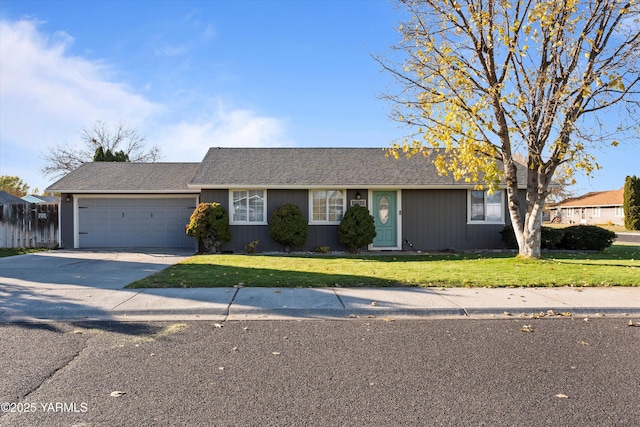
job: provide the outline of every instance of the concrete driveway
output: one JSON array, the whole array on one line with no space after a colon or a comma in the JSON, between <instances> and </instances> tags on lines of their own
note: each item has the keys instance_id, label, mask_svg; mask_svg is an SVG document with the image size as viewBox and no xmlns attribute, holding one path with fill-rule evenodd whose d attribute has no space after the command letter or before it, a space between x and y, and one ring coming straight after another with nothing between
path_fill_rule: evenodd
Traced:
<instances>
[{"instance_id":1,"label":"concrete driveway","mask_svg":"<svg viewBox=\"0 0 640 427\"><path fill-rule=\"evenodd\" d=\"M24 286L34 289L48 289L53 285L58 288L79 286L103 289L120 289L132 282L148 276L193 255L193 251L154 249L143 250L98 250L94 251L84 250L61 250L42 252L10 257L0 258L0 285L15 285Z\"/></svg>"},{"instance_id":2,"label":"concrete driveway","mask_svg":"<svg viewBox=\"0 0 640 427\"><path fill-rule=\"evenodd\" d=\"M0 322L9 321L25 321L41 319L94 318L109 319L114 317L113 311L121 307L125 316L132 311L125 308L131 299L140 294L141 290L123 289L127 284L162 270L192 255L192 251L176 250L153 250L94 250L60 250L36 253L4 258L0 258ZM193 306L193 301L184 300L182 306ZM176 305L176 301L170 299L163 304Z\"/></svg>"}]
</instances>

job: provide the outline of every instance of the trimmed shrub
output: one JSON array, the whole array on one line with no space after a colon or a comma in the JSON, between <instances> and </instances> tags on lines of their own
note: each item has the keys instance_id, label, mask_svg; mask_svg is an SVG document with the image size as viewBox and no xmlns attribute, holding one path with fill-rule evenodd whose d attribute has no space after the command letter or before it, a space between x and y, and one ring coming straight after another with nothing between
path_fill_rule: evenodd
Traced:
<instances>
[{"instance_id":1,"label":"trimmed shrub","mask_svg":"<svg viewBox=\"0 0 640 427\"><path fill-rule=\"evenodd\" d=\"M350 251L355 252L360 248L373 242L376 235L374 219L369 213L368 209L359 205L354 205L345 213L338 227L339 241L348 247Z\"/></svg>"},{"instance_id":2,"label":"trimmed shrub","mask_svg":"<svg viewBox=\"0 0 640 427\"><path fill-rule=\"evenodd\" d=\"M285 251L290 251L291 247L299 247L305 245L307 238L307 227L308 229L307 219L303 216L299 207L292 204L286 204L279 207L274 210L269 221L270 236L277 242L285 245Z\"/></svg>"},{"instance_id":3,"label":"trimmed shrub","mask_svg":"<svg viewBox=\"0 0 640 427\"><path fill-rule=\"evenodd\" d=\"M611 246L616 236L617 235L613 232L597 226L589 225L578 225L565 228L561 245L563 249L578 250L589 250L602 251L608 247Z\"/></svg>"},{"instance_id":4,"label":"trimmed shrub","mask_svg":"<svg viewBox=\"0 0 640 427\"><path fill-rule=\"evenodd\" d=\"M220 203L215 202L211 203L200 203L196 208L190 218L190 222L186 228L186 234L197 238L201 246L209 253L218 253L222 243L231 240L231 236L229 224L229 217L224 207Z\"/></svg>"},{"instance_id":5,"label":"trimmed shrub","mask_svg":"<svg viewBox=\"0 0 640 427\"><path fill-rule=\"evenodd\" d=\"M564 235L564 229L560 228L544 227L544 225L541 229L541 247L544 249L559 249Z\"/></svg>"},{"instance_id":6,"label":"trimmed shrub","mask_svg":"<svg viewBox=\"0 0 640 427\"><path fill-rule=\"evenodd\" d=\"M560 249L562 240L564 233L564 229L558 228L547 227L541 226L541 249ZM502 239L509 249L516 249L518 248L514 230L511 225L506 225L500 233L502 235Z\"/></svg>"},{"instance_id":7,"label":"trimmed shrub","mask_svg":"<svg viewBox=\"0 0 640 427\"><path fill-rule=\"evenodd\" d=\"M623 207L625 219L624 223L627 230L640 230L640 178L633 176L627 176L625 180L624 191Z\"/></svg>"}]
</instances>

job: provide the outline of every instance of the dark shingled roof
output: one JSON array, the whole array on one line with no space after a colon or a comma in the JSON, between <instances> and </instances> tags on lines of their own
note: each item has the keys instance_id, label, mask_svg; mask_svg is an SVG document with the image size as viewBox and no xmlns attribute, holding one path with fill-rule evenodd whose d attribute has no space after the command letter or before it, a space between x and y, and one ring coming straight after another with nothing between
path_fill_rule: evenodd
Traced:
<instances>
[{"instance_id":1,"label":"dark shingled roof","mask_svg":"<svg viewBox=\"0 0 640 427\"><path fill-rule=\"evenodd\" d=\"M409 159L402 156L397 160L385 157L385 150L378 148L210 148L189 186L193 188L221 188L254 186L258 187L277 188L331 186L404 187L429 187L438 188L460 186L470 187L474 185L463 181L455 181L452 175L446 176L439 175L430 158L424 158L421 154ZM519 183L526 186L526 169L523 165L519 170Z\"/></svg>"},{"instance_id":2,"label":"dark shingled roof","mask_svg":"<svg viewBox=\"0 0 640 427\"><path fill-rule=\"evenodd\" d=\"M200 163L139 163L117 162L87 162L68 174L47 188L47 191L66 193L174 193L197 192L196 190L190 190L187 186L199 167Z\"/></svg>"},{"instance_id":3,"label":"dark shingled roof","mask_svg":"<svg viewBox=\"0 0 640 427\"><path fill-rule=\"evenodd\" d=\"M402 156L397 160L385 157L385 151L378 148L211 148L201 163L145 163L89 162L68 174L50 186L47 191L65 193L197 193L202 188L258 187L263 188L363 187L376 188L434 188L473 187L473 183L455 181L452 175L440 176L430 158L419 155L409 159ZM521 186L526 185L526 169L523 165L519 170L519 181Z\"/></svg>"},{"instance_id":4,"label":"dark shingled roof","mask_svg":"<svg viewBox=\"0 0 640 427\"><path fill-rule=\"evenodd\" d=\"M23 200L17 197L3 191L0 191L0 204L23 204L28 203Z\"/></svg>"}]
</instances>

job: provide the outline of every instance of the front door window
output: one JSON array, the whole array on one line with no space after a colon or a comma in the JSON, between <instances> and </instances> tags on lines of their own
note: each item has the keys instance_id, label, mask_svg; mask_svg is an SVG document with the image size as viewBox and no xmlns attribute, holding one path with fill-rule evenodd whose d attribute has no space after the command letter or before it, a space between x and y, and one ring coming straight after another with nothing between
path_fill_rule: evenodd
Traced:
<instances>
[{"instance_id":1,"label":"front door window","mask_svg":"<svg viewBox=\"0 0 640 427\"><path fill-rule=\"evenodd\" d=\"M387 197L386 196L382 196L379 201L378 210L378 212L379 220L381 224L387 224L387 223L389 219L389 201Z\"/></svg>"}]
</instances>

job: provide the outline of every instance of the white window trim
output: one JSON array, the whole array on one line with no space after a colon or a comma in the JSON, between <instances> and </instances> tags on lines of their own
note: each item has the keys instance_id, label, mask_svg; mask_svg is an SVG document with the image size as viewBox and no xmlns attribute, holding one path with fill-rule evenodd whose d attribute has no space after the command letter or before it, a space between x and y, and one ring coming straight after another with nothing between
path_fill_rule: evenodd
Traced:
<instances>
[{"instance_id":1,"label":"white window trim","mask_svg":"<svg viewBox=\"0 0 640 427\"><path fill-rule=\"evenodd\" d=\"M592 207L592 217L596 217L597 218L601 217L601 208L599 207Z\"/></svg>"},{"instance_id":2,"label":"white window trim","mask_svg":"<svg viewBox=\"0 0 640 427\"><path fill-rule=\"evenodd\" d=\"M267 190L262 188L252 188L248 189L240 188L238 189L229 189L228 195L229 201L229 221L230 225L268 225L267 218ZM234 204L233 195L234 191L262 191L263 193L264 206L263 209L263 219L260 221L239 221L233 220L233 212Z\"/></svg>"},{"instance_id":3,"label":"white window trim","mask_svg":"<svg viewBox=\"0 0 640 427\"><path fill-rule=\"evenodd\" d=\"M624 217L624 210L622 206L616 206L614 209L614 215L617 217Z\"/></svg>"},{"instance_id":4,"label":"white window trim","mask_svg":"<svg viewBox=\"0 0 640 427\"><path fill-rule=\"evenodd\" d=\"M343 201L342 205L343 211L343 217L347 209L346 205L347 201L347 193L346 189L334 188L319 188L317 189L310 189L308 192L309 221L308 224L311 225L333 225L340 224L341 221L330 221L326 220L318 221L313 219L313 193L317 191L341 191L343 195ZM328 209L328 198L326 208ZM328 218L328 211L327 216Z\"/></svg>"},{"instance_id":5,"label":"white window trim","mask_svg":"<svg viewBox=\"0 0 640 427\"><path fill-rule=\"evenodd\" d=\"M496 225L505 225L505 211L506 195L504 190L496 190L496 192L500 192L502 194L500 211L501 213L501 219L497 221L479 220L471 220L471 209L472 211L471 200L472 192L477 190L467 190L467 225L481 225L485 224ZM484 203L485 219L486 217L486 196L484 199ZM488 191L484 189L485 193Z\"/></svg>"}]
</instances>

